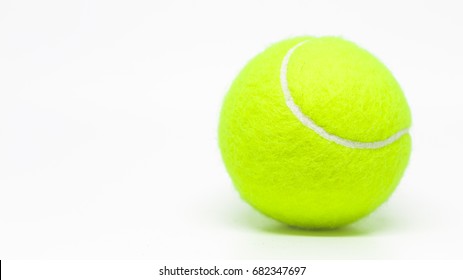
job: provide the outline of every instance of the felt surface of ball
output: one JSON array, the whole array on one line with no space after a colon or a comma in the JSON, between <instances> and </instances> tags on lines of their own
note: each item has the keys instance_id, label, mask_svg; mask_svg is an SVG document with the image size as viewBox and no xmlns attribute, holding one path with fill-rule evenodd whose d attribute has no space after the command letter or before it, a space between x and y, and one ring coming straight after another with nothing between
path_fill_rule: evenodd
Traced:
<instances>
[{"instance_id":1,"label":"felt surface of ball","mask_svg":"<svg viewBox=\"0 0 463 280\"><path fill-rule=\"evenodd\" d=\"M371 213L389 197L400 181L408 162L411 150L411 138L408 131L411 125L411 113L404 95L397 81L386 67L370 53L351 42L337 37L299 37L282 41L271 46L251 60L237 76L224 100L219 122L219 145L226 168L241 197L261 213L289 225L307 228L335 228L349 224Z\"/></svg>"}]
</instances>

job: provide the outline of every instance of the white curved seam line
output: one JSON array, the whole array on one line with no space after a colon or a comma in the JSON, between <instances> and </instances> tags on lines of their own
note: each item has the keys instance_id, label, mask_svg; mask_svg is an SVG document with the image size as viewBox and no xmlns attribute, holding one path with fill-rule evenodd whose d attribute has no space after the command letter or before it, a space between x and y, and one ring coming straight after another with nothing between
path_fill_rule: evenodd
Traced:
<instances>
[{"instance_id":1,"label":"white curved seam line","mask_svg":"<svg viewBox=\"0 0 463 280\"><path fill-rule=\"evenodd\" d=\"M280 81L283 93L288 107L298 120L303 124L325 139L346 147L356 149L378 149L386 146L394 142L409 132L409 128L401 130L384 140L372 142L361 142L349 140L330 133L319 126L309 117L304 114L294 100L288 86L287 75L289 61L291 56L296 49L310 40L306 40L297 44L287 52L282 62L280 72Z\"/></svg>"}]
</instances>

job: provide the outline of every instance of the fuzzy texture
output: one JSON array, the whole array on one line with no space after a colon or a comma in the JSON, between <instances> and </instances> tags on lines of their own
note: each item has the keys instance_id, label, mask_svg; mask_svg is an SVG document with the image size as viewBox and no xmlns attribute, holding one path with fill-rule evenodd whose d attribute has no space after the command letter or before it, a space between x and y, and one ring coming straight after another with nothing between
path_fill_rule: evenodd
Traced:
<instances>
[{"instance_id":1,"label":"fuzzy texture","mask_svg":"<svg viewBox=\"0 0 463 280\"><path fill-rule=\"evenodd\" d=\"M287 84L294 102L306 116L328 133L356 142L374 142L383 140L411 126L411 116L409 108L400 86L386 67L372 55L349 41L332 37L300 37L279 42L252 59L236 78L224 100L219 125L219 144L226 167L241 197L258 210L268 216L290 225L309 228L334 228L348 224L372 212L388 198L400 181L409 159L411 148L411 139L408 132L388 145L375 149L358 149L346 147L321 137L317 132L307 127L295 116L286 103L280 80L280 69L285 56L291 48L304 41L292 54L287 67Z\"/></svg>"}]
</instances>

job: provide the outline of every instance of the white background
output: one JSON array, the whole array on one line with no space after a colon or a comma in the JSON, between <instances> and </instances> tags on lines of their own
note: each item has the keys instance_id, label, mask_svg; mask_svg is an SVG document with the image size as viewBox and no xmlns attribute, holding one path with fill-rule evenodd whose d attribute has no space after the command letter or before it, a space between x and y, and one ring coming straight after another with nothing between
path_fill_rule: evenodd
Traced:
<instances>
[{"instance_id":1,"label":"white background","mask_svg":"<svg viewBox=\"0 0 463 280\"><path fill-rule=\"evenodd\" d=\"M296 259L461 258L463 254L463 131L463 74L462 5L457 1L255 1L119 1L1 0L0 5L0 258L19 259L150 259L261 258ZM370 217L342 230L314 232L292 229L264 217L241 201L223 167L217 143L218 116L222 100L232 80L248 60L273 42L297 35L339 35L356 42L379 57L393 72L405 91L413 113L413 152L410 165L397 191L387 203Z\"/></svg>"}]
</instances>

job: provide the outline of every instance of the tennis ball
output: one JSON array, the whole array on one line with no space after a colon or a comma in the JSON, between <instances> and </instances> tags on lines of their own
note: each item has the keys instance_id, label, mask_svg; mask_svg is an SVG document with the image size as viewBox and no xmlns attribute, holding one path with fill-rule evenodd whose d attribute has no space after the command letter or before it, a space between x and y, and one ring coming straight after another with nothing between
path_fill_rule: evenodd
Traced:
<instances>
[{"instance_id":1,"label":"tennis ball","mask_svg":"<svg viewBox=\"0 0 463 280\"><path fill-rule=\"evenodd\" d=\"M370 53L351 42L337 37L299 37L282 41L271 46L251 60L236 78L224 100L219 123L219 145L226 168L241 197L261 213L289 225L313 229L334 228L349 224L371 213L389 197L400 181L408 162L411 150L411 139L409 133L411 122L411 113L404 95L397 81L386 67Z\"/></svg>"}]
</instances>

